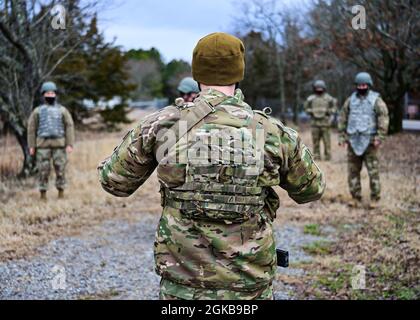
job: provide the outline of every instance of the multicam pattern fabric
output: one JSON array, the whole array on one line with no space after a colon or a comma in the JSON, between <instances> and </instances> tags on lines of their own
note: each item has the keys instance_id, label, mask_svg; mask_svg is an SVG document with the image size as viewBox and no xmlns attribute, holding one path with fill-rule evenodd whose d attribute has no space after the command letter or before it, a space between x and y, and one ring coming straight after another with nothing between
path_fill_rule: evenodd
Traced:
<instances>
[{"instance_id":1,"label":"multicam pattern fabric","mask_svg":"<svg viewBox=\"0 0 420 320\"><path fill-rule=\"evenodd\" d=\"M331 159L331 129L328 127L314 127L316 126L312 127L312 131L313 151L315 160L317 160L321 159L321 141L323 142L324 148L325 160L328 160L327 161Z\"/></svg>"},{"instance_id":2,"label":"multicam pattern fabric","mask_svg":"<svg viewBox=\"0 0 420 320\"><path fill-rule=\"evenodd\" d=\"M52 160L56 175L56 188L63 191L66 185L65 170L67 162L67 156L65 148L38 148L36 151L36 160L38 172L38 186L40 191L47 191L49 186L49 182L48 184L51 168L51 160Z\"/></svg>"},{"instance_id":3,"label":"multicam pattern fabric","mask_svg":"<svg viewBox=\"0 0 420 320\"><path fill-rule=\"evenodd\" d=\"M325 155L325 160L330 160L331 156L331 140L330 129L332 125L332 117L337 111L337 100L325 92L324 94L320 95L314 94L309 96L304 105L305 111L311 116L311 120L313 147L313 151L315 159L321 159L320 146L322 141L324 145Z\"/></svg>"},{"instance_id":4,"label":"multicam pattern fabric","mask_svg":"<svg viewBox=\"0 0 420 320\"><path fill-rule=\"evenodd\" d=\"M265 288L259 289L255 291L237 291L222 289L211 289L195 288L179 284L166 279L162 279L160 285L160 294L159 296L160 300L273 300L273 287L271 284Z\"/></svg>"},{"instance_id":5,"label":"multicam pattern fabric","mask_svg":"<svg viewBox=\"0 0 420 320\"><path fill-rule=\"evenodd\" d=\"M308 97L304 105L305 112L309 114L311 118L311 125L314 127L331 127L331 118L337 111L337 100L327 93L323 93L322 95L313 94Z\"/></svg>"},{"instance_id":6,"label":"multicam pattern fabric","mask_svg":"<svg viewBox=\"0 0 420 320\"><path fill-rule=\"evenodd\" d=\"M325 185L323 174L314 162L309 150L301 141L296 132L275 119L254 111L245 102L241 91L237 90L234 96L227 96L211 88L201 93L192 106L169 106L145 118L138 126L128 133L112 155L101 163L98 168L101 184L106 191L117 196L129 196L142 185L156 168L162 191L163 212L156 235L155 250L156 271L162 278L184 286L195 288L249 292L267 288L275 277L276 259L272 222L279 205L278 197L271 187L278 185L287 191L290 197L300 204L319 199L324 191ZM208 161L206 165L191 165L188 151L194 150L197 136L208 136L208 130L226 128L229 135L240 130L242 139L249 142L248 148L231 149L225 153L226 161L222 161L224 152L233 146L208 140L210 144L204 144L204 149L218 151L214 157L219 163ZM211 104L218 100L213 112L207 116L162 156L158 156L161 148L166 142L161 132L172 128L183 116L187 109L199 104L201 99ZM233 154L247 155L246 150L261 149L263 153L261 171L247 171L230 161ZM257 138L249 139L249 132L256 132L256 129L263 129L262 145L258 147ZM188 152L186 161L181 161L184 151ZM251 173L250 178L244 172Z\"/></svg>"},{"instance_id":7,"label":"multicam pattern fabric","mask_svg":"<svg viewBox=\"0 0 420 320\"><path fill-rule=\"evenodd\" d=\"M348 181L350 192L353 198L360 200L362 197L361 183L360 172L361 172L363 163L365 164L368 172L370 184L371 195L371 199L375 201L380 200L380 183L379 170L378 149L371 145L370 145L362 156L357 156L351 148L348 149Z\"/></svg>"}]
</instances>

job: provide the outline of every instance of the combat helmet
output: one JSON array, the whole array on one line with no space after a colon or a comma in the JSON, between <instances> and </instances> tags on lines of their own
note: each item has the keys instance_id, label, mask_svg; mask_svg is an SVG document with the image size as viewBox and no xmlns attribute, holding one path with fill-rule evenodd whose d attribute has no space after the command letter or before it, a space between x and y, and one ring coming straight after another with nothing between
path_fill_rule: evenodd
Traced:
<instances>
[{"instance_id":1,"label":"combat helmet","mask_svg":"<svg viewBox=\"0 0 420 320\"><path fill-rule=\"evenodd\" d=\"M315 82L314 80L313 87L314 88L321 88L325 90L326 90L326 85L325 81L321 80L316 80Z\"/></svg>"},{"instance_id":2,"label":"combat helmet","mask_svg":"<svg viewBox=\"0 0 420 320\"><path fill-rule=\"evenodd\" d=\"M179 91L182 93L188 94L189 93L199 93L200 89L199 91L198 83L192 78L190 77L186 77L182 79L177 89Z\"/></svg>"},{"instance_id":3,"label":"combat helmet","mask_svg":"<svg viewBox=\"0 0 420 320\"><path fill-rule=\"evenodd\" d=\"M46 82L42 84L41 89L41 94L43 94L50 91L57 92L58 89L57 88L56 84L53 82Z\"/></svg>"},{"instance_id":4,"label":"combat helmet","mask_svg":"<svg viewBox=\"0 0 420 320\"><path fill-rule=\"evenodd\" d=\"M371 87L373 86L373 82L371 77L369 73L365 72L361 72L357 74L355 78L355 83L356 85L363 84L367 84Z\"/></svg>"}]
</instances>

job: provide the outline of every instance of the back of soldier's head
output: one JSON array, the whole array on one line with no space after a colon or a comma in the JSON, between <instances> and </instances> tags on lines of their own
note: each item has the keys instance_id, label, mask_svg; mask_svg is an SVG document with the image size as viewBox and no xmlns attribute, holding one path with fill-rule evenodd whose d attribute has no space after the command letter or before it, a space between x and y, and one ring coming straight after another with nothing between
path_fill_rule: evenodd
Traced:
<instances>
[{"instance_id":1,"label":"back of soldier's head","mask_svg":"<svg viewBox=\"0 0 420 320\"><path fill-rule=\"evenodd\" d=\"M244 78L245 62L244 58L245 48L241 40L231 35L224 33L212 33L199 40L193 52L192 68L192 72L194 80L201 84L217 86L229 86L240 82Z\"/></svg>"}]
</instances>

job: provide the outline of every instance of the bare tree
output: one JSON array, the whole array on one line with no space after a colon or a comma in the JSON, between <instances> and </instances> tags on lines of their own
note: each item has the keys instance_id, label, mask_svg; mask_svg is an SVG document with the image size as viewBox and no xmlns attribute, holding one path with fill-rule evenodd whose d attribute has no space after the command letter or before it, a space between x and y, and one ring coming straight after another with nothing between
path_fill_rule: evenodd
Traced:
<instances>
[{"instance_id":1,"label":"bare tree","mask_svg":"<svg viewBox=\"0 0 420 320\"><path fill-rule=\"evenodd\" d=\"M15 135L24 155L24 163L20 174L24 176L30 174L31 164L31 158L28 151L26 135L27 120L35 104L41 84L52 77L57 67L74 51L81 48L81 44L86 36L87 22L94 13L95 1L66 0L60 2L65 9L65 29L55 29L52 25L52 10L59 1L23 0L0 0L0 114Z\"/></svg>"},{"instance_id":2,"label":"bare tree","mask_svg":"<svg viewBox=\"0 0 420 320\"><path fill-rule=\"evenodd\" d=\"M284 119L286 104L285 77L285 65L286 63L284 53L285 34L284 23L284 18L283 11L277 7L278 2L274 0L253 0L253 1L242 3L241 17L238 21L236 28L243 36L245 32L255 31L264 35L273 55L272 59L273 63L277 70L280 104L280 116Z\"/></svg>"},{"instance_id":3,"label":"bare tree","mask_svg":"<svg viewBox=\"0 0 420 320\"><path fill-rule=\"evenodd\" d=\"M321 0L314 3L310 21L314 33L335 56L342 61L349 62L361 70L366 70L374 76L379 90L388 104L391 118L391 132L401 131L402 125L404 96L410 89L419 88L420 76L419 72L420 60L420 2L411 0L384 1L380 0L362 0L357 3L364 8L366 15L366 28L354 28L355 14L351 11L353 2L349 0L339 0L327 1Z\"/></svg>"}]
</instances>

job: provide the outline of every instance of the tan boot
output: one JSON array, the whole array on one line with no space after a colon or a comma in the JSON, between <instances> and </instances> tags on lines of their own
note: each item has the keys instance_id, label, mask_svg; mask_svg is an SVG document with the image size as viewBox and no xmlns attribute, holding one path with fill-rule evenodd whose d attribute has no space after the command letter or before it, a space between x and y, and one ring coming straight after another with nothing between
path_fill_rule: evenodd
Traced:
<instances>
[{"instance_id":1,"label":"tan boot","mask_svg":"<svg viewBox=\"0 0 420 320\"><path fill-rule=\"evenodd\" d=\"M63 189L59 189L58 192L58 198L60 199L64 199L64 190Z\"/></svg>"},{"instance_id":2,"label":"tan boot","mask_svg":"<svg viewBox=\"0 0 420 320\"><path fill-rule=\"evenodd\" d=\"M349 204L348 202L349 207L356 208L358 208L362 206L362 202L361 199L356 198L352 198L349 202Z\"/></svg>"},{"instance_id":3,"label":"tan boot","mask_svg":"<svg viewBox=\"0 0 420 320\"><path fill-rule=\"evenodd\" d=\"M46 201L47 199L46 191L40 191L40 198L42 201Z\"/></svg>"},{"instance_id":4,"label":"tan boot","mask_svg":"<svg viewBox=\"0 0 420 320\"><path fill-rule=\"evenodd\" d=\"M371 200L369 204L369 209L372 210L377 209L379 206L379 200L375 199L373 200Z\"/></svg>"}]
</instances>

